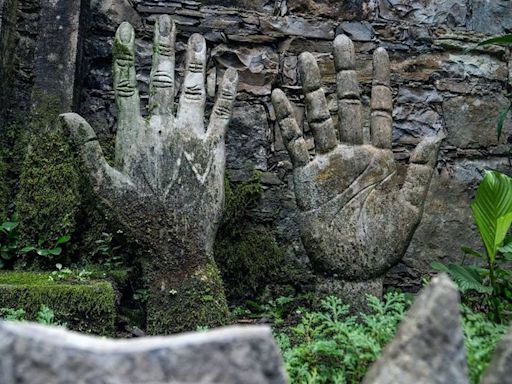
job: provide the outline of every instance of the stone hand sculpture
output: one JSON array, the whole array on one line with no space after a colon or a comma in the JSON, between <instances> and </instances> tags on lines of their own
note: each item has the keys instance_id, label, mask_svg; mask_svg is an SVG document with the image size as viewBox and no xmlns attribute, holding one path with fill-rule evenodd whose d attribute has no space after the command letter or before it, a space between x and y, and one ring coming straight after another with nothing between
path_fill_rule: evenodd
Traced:
<instances>
[{"instance_id":1,"label":"stone hand sculpture","mask_svg":"<svg viewBox=\"0 0 512 384\"><path fill-rule=\"evenodd\" d=\"M174 102L175 88L175 52L176 28L170 17L164 14L158 18L155 28L153 64L150 83L150 115L146 118L141 117L134 61L135 57L135 33L131 25L125 22L118 28L114 43L113 60L113 72L115 96L118 112L118 126L115 151L115 167L110 166L105 159L93 129L84 119L75 114L63 114L60 119L76 144L87 168L95 191L141 244L148 249L150 256L143 263L145 277L150 293L148 305L147 324L149 332L161 334L193 329L198 325L217 325L226 318L227 308L222 283L212 255L213 243L222 213L224 200L225 133L230 121L237 90L238 76L236 70L228 69L224 75L208 126L204 124L206 99L205 80L207 49L205 39L197 33L190 37L186 53L186 67L181 94L176 115Z\"/></svg>"},{"instance_id":2,"label":"stone hand sculpture","mask_svg":"<svg viewBox=\"0 0 512 384\"><path fill-rule=\"evenodd\" d=\"M308 51L299 56L299 70L305 101L307 119L314 136L316 156L310 159L302 131L294 117L292 106L282 90L274 89L272 99L279 126L294 167L293 173L296 198L300 212L298 220L303 243L319 277L318 287L324 291L335 292L349 298L357 296L357 291L379 295L382 290L382 275L402 258L415 229L420 221L424 203L437 157L440 139L432 137L424 139L412 153L405 180L400 179L391 149L392 141L392 94L390 88L390 66L387 52L381 47L374 52L374 74L371 103L371 143L364 143L360 94L355 67L355 53L352 41L344 35L338 35L334 42L334 55L337 74L337 94L339 121L337 132L328 109L317 62Z\"/></svg>"}]
</instances>

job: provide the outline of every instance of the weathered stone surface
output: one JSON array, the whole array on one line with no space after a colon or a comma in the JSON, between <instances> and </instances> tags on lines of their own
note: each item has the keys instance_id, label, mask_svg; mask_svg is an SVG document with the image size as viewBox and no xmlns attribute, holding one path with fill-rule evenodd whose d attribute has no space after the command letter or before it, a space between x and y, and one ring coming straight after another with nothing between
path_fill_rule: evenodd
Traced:
<instances>
[{"instance_id":1,"label":"weathered stone surface","mask_svg":"<svg viewBox=\"0 0 512 384\"><path fill-rule=\"evenodd\" d=\"M400 325L394 340L385 348L381 357L371 368L363 380L363 384L408 384L412 383L437 384L465 384L469 382L460 312L460 302L457 286L445 275L440 275L432 280L416 299L413 305Z\"/></svg>"},{"instance_id":2,"label":"weathered stone surface","mask_svg":"<svg viewBox=\"0 0 512 384\"><path fill-rule=\"evenodd\" d=\"M73 109L78 95L78 90L75 86L79 81L76 77L79 66L77 61L81 52L79 36L80 28L81 6L80 2L72 2L65 0L56 0L49 2L43 2L40 12L41 23L37 33L39 37L34 59L35 77L35 87L49 95L56 97L59 101L61 111L68 111Z\"/></svg>"},{"instance_id":3,"label":"weathered stone surface","mask_svg":"<svg viewBox=\"0 0 512 384\"><path fill-rule=\"evenodd\" d=\"M464 25L468 11L466 1L464 0L448 0L444 1L428 0L419 2L412 0L379 0L379 9L383 18L392 20L394 19L407 20L413 23L417 23L434 25L439 24L447 25L452 27Z\"/></svg>"},{"instance_id":4,"label":"weathered stone surface","mask_svg":"<svg viewBox=\"0 0 512 384\"><path fill-rule=\"evenodd\" d=\"M316 157L310 161L306 142L294 116L296 112L282 90L273 90L272 100L282 135L294 166L294 179L295 193L300 213L298 222L303 242L316 271L326 279L330 277L352 282L369 282L367 287L328 283L322 284L322 290L347 286L350 292L368 290L377 291L374 280L380 277L403 257L409 240L420 220L433 169L436 163L440 139L436 137L427 138L419 144L411 156L410 163L405 181L401 187L391 149L391 93L389 89L390 65L386 51L380 47L374 54L374 77L371 107L371 145L362 143L362 124L353 124L354 114L349 111L359 109L358 92L354 86L347 87L347 83L357 82L351 69L354 65L354 49L350 40L345 36L339 35L334 42L334 51L338 83L338 105L351 101L341 113L350 113L351 118L345 121L342 115L338 127L341 143L337 141L321 82L319 69L313 55L304 52L299 58L299 69L306 106L306 116L315 140ZM349 100L345 94L351 89Z\"/></svg>"},{"instance_id":5,"label":"weathered stone surface","mask_svg":"<svg viewBox=\"0 0 512 384\"><path fill-rule=\"evenodd\" d=\"M267 157L267 137L269 128L265 108L261 105L242 105L234 108L232 121L226 137L226 144L227 154L226 163L230 170L235 171L242 171L248 175L252 173L254 169L265 172L268 168Z\"/></svg>"},{"instance_id":6,"label":"weathered stone surface","mask_svg":"<svg viewBox=\"0 0 512 384\"><path fill-rule=\"evenodd\" d=\"M492 1L482 0L472 0L472 13L470 23L470 27L477 32L482 32L487 34L498 35L508 32L512 29L512 21L510 17L512 13L512 2L505 0L496 0Z\"/></svg>"},{"instance_id":7,"label":"weathered stone surface","mask_svg":"<svg viewBox=\"0 0 512 384\"><path fill-rule=\"evenodd\" d=\"M286 379L278 349L273 340L270 329L264 327L228 328L203 333L189 334L177 336L118 341L88 337L61 329L32 324L0 322L0 382L6 384L29 383L33 384L98 383L124 384L129 383L147 384L162 383L212 383L285 384Z\"/></svg>"},{"instance_id":8,"label":"weathered stone surface","mask_svg":"<svg viewBox=\"0 0 512 384\"><path fill-rule=\"evenodd\" d=\"M444 117L448 134L447 139L448 143L458 148L476 148L487 147L500 144L505 142L506 138L512 131L512 123L509 121L506 122L501 139L499 144L496 134L496 124L499 113L506 102L505 97L465 97L460 96L448 99L442 103L443 109Z\"/></svg>"},{"instance_id":9,"label":"weathered stone surface","mask_svg":"<svg viewBox=\"0 0 512 384\"><path fill-rule=\"evenodd\" d=\"M213 244L222 213L224 201L225 137L237 92L238 74L233 68L226 70L219 88L217 100L213 108L208 126L204 124L206 97L206 42L200 34L194 34L189 39L186 54L186 67L179 104L175 108L175 53L176 27L169 15L159 17L155 26L153 63L150 78L150 116L144 119L140 113L140 100L135 67L135 31L129 23L123 23L118 29L114 43L113 79L118 115L114 168L106 162L94 131L83 118L75 114L62 114L61 121L69 132L90 174L90 179L96 193L149 252L143 263L144 276L150 292L147 320L148 331L152 334L163 334L193 329L200 325L220 325L227 317L227 306L220 277L213 258Z\"/></svg>"},{"instance_id":10,"label":"weathered stone surface","mask_svg":"<svg viewBox=\"0 0 512 384\"><path fill-rule=\"evenodd\" d=\"M232 67L238 70L240 79L239 90L248 92L258 96L269 95L278 72L279 66L279 62L277 54L268 48L243 48L234 49L222 44L217 46L212 50L211 55L221 67L226 68Z\"/></svg>"},{"instance_id":11,"label":"weathered stone surface","mask_svg":"<svg viewBox=\"0 0 512 384\"><path fill-rule=\"evenodd\" d=\"M508 332L497 345L489 365L481 380L481 384L502 384L509 383L512 376L512 328Z\"/></svg>"}]
</instances>

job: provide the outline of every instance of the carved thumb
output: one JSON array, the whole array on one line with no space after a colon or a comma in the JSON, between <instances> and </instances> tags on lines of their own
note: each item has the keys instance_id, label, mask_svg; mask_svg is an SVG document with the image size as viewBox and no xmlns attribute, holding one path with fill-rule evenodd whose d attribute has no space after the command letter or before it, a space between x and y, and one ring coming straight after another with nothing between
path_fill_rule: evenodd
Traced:
<instances>
[{"instance_id":1,"label":"carved thumb","mask_svg":"<svg viewBox=\"0 0 512 384\"><path fill-rule=\"evenodd\" d=\"M401 191L404 198L414 206L422 208L430 185L434 168L437 162L438 154L441 143L445 135L438 135L440 136L428 137L422 140L417 146L411 155L410 162L404 184Z\"/></svg>"},{"instance_id":2,"label":"carved thumb","mask_svg":"<svg viewBox=\"0 0 512 384\"><path fill-rule=\"evenodd\" d=\"M102 150L98 142L94 131L84 118L77 114L73 113L67 113L59 116L59 121L63 129L68 135L79 153L84 164L90 172L91 179L96 186L103 183L105 179L104 175L108 173L109 166L104 158Z\"/></svg>"}]
</instances>

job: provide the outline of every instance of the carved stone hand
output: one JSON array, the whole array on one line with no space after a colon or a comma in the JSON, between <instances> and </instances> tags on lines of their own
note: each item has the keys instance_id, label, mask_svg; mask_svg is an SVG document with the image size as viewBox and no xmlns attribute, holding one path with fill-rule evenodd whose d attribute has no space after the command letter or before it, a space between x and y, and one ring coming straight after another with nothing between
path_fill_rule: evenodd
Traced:
<instances>
[{"instance_id":1,"label":"carved stone hand","mask_svg":"<svg viewBox=\"0 0 512 384\"><path fill-rule=\"evenodd\" d=\"M225 133L229 123L237 90L238 76L236 70L228 69L225 74L207 128L204 123L206 97L205 82L207 44L201 35L195 34L189 38L186 56L186 71L176 116L174 110L175 81L174 77L176 28L170 17L164 14L158 18L155 27L153 63L150 84L150 115L144 119L140 114L140 104L135 69L135 33L130 23L124 23L119 27L114 41L113 70L115 97L118 110L118 124L115 153L115 167L110 166L105 159L93 129L84 119L75 114L62 115L61 120L78 146L96 192L142 244L149 249L151 256L145 263L145 275L151 293L148 305L148 329L153 333L168 333L202 325L214 325L228 312L221 283L213 258L212 248L224 204Z\"/></svg>"},{"instance_id":2,"label":"carved stone hand","mask_svg":"<svg viewBox=\"0 0 512 384\"><path fill-rule=\"evenodd\" d=\"M329 113L317 63L310 53L303 53L299 58L299 69L305 101L307 119L314 136L316 156L311 160L301 131L294 117L292 106L280 88L273 91L272 99L283 138L292 161L296 199L300 210L299 225L304 245L315 268L332 288L335 280L349 282L347 291L372 291L366 284L355 287L357 283L381 278L387 270L401 259L421 218L424 203L437 157L440 139L434 136L423 140L412 153L405 181L400 179L391 149L392 139L392 94L390 88L390 66L387 52L381 47L374 52L374 74L371 103L371 143L364 143L360 95L355 66L355 54L352 40L340 34L334 41L334 55L337 74L337 93L339 120L337 132ZM378 293L381 282L377 282L373 293Z\"/></svg>"}]
</instances>

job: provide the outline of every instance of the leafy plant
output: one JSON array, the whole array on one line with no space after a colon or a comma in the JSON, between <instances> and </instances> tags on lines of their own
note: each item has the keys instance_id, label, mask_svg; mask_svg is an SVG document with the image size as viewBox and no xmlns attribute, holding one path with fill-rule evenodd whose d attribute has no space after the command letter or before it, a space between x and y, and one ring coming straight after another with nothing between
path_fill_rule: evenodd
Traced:
<instances>
[{"instance_id":1,"label":"leafy plant","mask_svg":"<svg viewBox=\"0 0 512 384\"><path fill-rule=\"evenodd\" d=\"M35 253L40 256L48 257L57 256L61 255L62 251L63 251L62 246L70 241L71 237L67 234L56 239L49 247L44 244L48 242L43 238L39 238L37 246L28 246L21 249L21 252L27 254L31 253Z\"/></svg>"},{"instance_id":2,"label":"leafy plant","mask_svg":"<svg viewBox=\"0 0 512 384\"><path fill-rule=\"evenodd\" d=\"M3 318L4 320L13 321L23 321L25 318L26 312L22 309L4 308L0 308L0 318Z\"/></svg>"},{"instance_id":3,"label":"leafy plant","mask_svg":"<svg viewBox=\"0 0 512 384\"><path fill-rule=\"evenodd\" d=\"M66 324L60 324L56 321L54 312L46 305L42 304L39 309L35 317L35 321L41 324L49 325L53 325L66 326ZM5 308L0 308L0 318L10 321L26 321L26 314L25 310L21 309Z\"/></svg>"},{"instance_id":4,"label":"leafy plant","mask_svg":"<svg viewBox=\"0 0 512 384\"><path fill-rule=\"evenodd\" d=\"M7 263L12 263L17 255L19 234L17 230L19 223L16 218L16 215L7 220L3 222L0 226L0 269L5 267Z\"/></svg>"},{"instance_id":5,"label":"leafy plant","mask_svg":"<svg viewBox=\"0 0 512 384\"><path fill-rule=\"evenodd\" d=\"M52 272L48 279L51 281L74 281L81 282L88 281L93 273L84 269L79 271L73 270L69 268L63 268L62 264L58 263L56 266L56 271Z\"/></svg>"},{"instance_id":6,"label":"leafy plant","mask_svg":"<svg viewBox=\"0 0 512 384\"><path fill-rule=\"evenodd\" d=\"M480 377L489 364L491 357L496 345L507 330L505 325L495 323L487 319L485 315L481 313L476 313L464 305L463 310L463 327L465 339L465 345L471 383L477 384Z\"/></svg>"},{"instance_id":7,"label":"leafy plant","mask_svg":"<svg viewBox=\"0 0 512 384\"><path fill-rule=\"evenodd\" d=\"M392 292L386 294L383 303L374 297L368 297L368 303L371 313L357 316L349 316L349 306L343 304L339 298L333 296L325 298L321 303L321 310L313 312L303 309L301 319L298 325L276 335L278 341L282 350L286 366L291 382L300 383L353 383L360 382L370 365L378 358L384 345L392 339L409 303L405 295L401 293Z\"/></svg>"},{"instance_id":8,"label":"leafy plant","mask_svg":"<svg viewBox=\"0 0 512 384\"><path fill-rule=\"evenodd\" d=\"M55 323L55 316L53 311L47 306L43 304L44 305L41 305L40 309L36 316L36 321L39 323L47 325L54 325Z\"/></svg>"},{"instance_id":9,"label":"leafy plant","mask_svg":"<svg viewBox=\"0 0 512 384\"><path fill-rule=\"evenodd\" d=\"M471 205L473 215L486 250L485 255L467 247L461 248L465 254L485 260L487 268L472 265L454 264L444 265L436 261L431 265L435 269L447 272L458 285L462 292L473 290L487 296L493 311L493 316L497 321L501 321L503 313L512 300L512 271L502 264L512 261L512 237L506 237L512 223L512 178L495 171L486 171L484 178L478 188L475 199Z\"/></svg>"}]
</instances>

